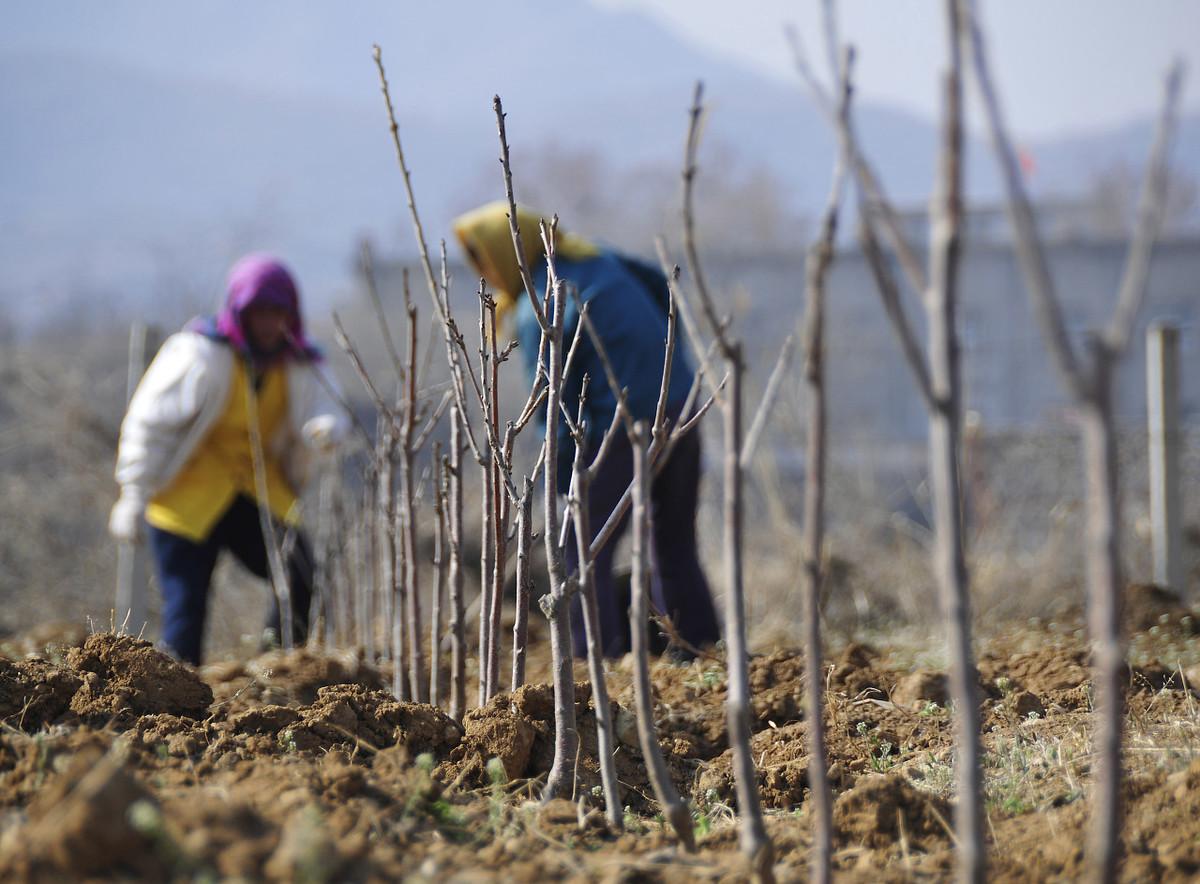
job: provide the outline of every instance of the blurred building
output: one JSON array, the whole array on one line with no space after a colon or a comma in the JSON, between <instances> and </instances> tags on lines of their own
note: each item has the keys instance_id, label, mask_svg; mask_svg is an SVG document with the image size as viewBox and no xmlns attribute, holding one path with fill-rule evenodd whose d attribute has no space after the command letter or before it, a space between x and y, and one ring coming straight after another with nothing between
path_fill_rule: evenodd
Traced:
<instances>
[{"instance_id":1,"label":"blurred building","mask_svg":"<svg viewBox=\"0 0 1200 884\"><path fill-rule=\"evenodd\" d=\"M1003 206L984 206L967 213L960 276L959 326L966 404L990 430L1008 430L1057 424L1071 408L1031 312L1028 294L1016 259ZM927 417L884 312L869 266L856 244L848 244L838 254L829 279L827 344L831 431L853 437L908 440L925 437ZM1145 421L1145 332L1151 322L1168 322L1180 328L1182 413L1185 423L1200 423L1200 236L1185 229L1167 233L1154 248L1146 297L1130 348L1118 372L1116 410L1119 423L1133 426ZM1103 328L1112 315L1128 248L1127 239L1113 235L1089 202L1061 200L1038 206L1038 222L1071 340L1081 349L1087 333ZM803 307L803 254L727 256L710 267L717 289L745 293L745 327L760 360L769 360L784 335L793 329ZM921 259L927 258L928 222L924 209L902 212L902 226ZM926 314L919 298L906 290L904 303L923 341Z\"/></svg>"}]
</instances>

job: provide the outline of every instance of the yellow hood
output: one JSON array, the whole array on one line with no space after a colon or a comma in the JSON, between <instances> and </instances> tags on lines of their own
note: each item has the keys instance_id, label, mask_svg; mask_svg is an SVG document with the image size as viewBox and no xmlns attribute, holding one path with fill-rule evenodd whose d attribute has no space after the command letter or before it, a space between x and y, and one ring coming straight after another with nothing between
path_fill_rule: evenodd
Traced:
<instances>
[{"instance_id":1,"label":"yellow hood","mask_svg":"<svg viewBox=\"0 0 1200 884\"><path fill-rule=\"evenodd\" d=\"M496 298L498 315L502 317L509 311L524 288L510 230L507 202L496 201L483 206L462 215L453 222L453 229L471 264L493 290ZM527 263L532 271L545 252L538 225L543 216L522 206L517 206L517 220ZM581 237L566 233L561 228L556 231L555 250L557 255L570 260L579 260L599 255L599 249L591 242Z\"/></svg>"}]
</instances>

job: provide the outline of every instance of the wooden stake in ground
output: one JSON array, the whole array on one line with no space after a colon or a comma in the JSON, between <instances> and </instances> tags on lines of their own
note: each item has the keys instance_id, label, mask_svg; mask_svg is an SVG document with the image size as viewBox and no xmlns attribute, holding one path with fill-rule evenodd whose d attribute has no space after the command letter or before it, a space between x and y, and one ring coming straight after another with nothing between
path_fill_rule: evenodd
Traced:
<instances>
[{"instance_id":1,"label":"wooden stake in ground","mask_svg":"<svg viewBox=\"0 0 1200 884\"><path fill-rule=\"evenodd\" d=\"M1079 406L1086 478L1087 522L1086 543L1088 625L1092 646L1095 711L1094 741L1096 757L1088 854L1093 879L1106 882L1116 881L1121 848L1121 746L1124 714L1125 644L1121 629L1123 586L1119 563L1119 511L1116 448L1112 419L1112 376L1127 347L1145 294L1151 251L1162 224L1166 200L1168 150L1175 127L1183 70L1174 64L1166 76L1162 106L1139 200L1137 219L1111 321L1105 332L1091 336L1082 359L1072 346L1021 173L992 82L983 35L974 4L959 0L961 19L960 34L971 60L989 131L1008 194L1008 211L1018 259L1042 334L1065 388Z\"/></svg>"}]
</instances>

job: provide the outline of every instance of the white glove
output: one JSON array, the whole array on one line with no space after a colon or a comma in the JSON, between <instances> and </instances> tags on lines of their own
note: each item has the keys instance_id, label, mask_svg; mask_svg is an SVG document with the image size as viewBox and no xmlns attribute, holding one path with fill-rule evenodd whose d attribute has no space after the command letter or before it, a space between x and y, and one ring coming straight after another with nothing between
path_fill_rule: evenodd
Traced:
<instances>
[{"instance_id":1,"label":"white glove","mask_svg":"<svg viewBox=\"0 0 1200 884\"><path fill-rule=\"evenodd\" d=\"M140 543L144 535L143 522L145 499L141 492L132 486L127 486L122 489L120 497L112 509L109 520L109 533L115 540L132 543Z\"/></svg>"},{"instance_id":2,"label":"white glove","mask_svg":"<svg viewBox=\"0 0 1200 884\"><path fill-rule=\"evenodd\" d=\"M340 428L338 418L333 415L321 415L311 419L304 424L302 432L306 442L310 447L324 454L331 453L339 440L340 434Z\"/></svg>"}]
</instances>

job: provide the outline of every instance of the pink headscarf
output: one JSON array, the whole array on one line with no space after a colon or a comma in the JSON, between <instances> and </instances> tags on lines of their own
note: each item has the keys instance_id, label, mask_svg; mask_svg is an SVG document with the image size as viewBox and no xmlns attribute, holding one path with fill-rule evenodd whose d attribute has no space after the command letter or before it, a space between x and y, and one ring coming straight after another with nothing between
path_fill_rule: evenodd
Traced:
<instances>
[{"instance_id":1,"label":"pink headscarf","mask_svg":"<svg viewBox=\"0 0 1200 884\"><path fill-rule=\"evenodd\" d=\"M267 254L255 253L241 258L232 268L228 277L226 303L214 320L200 321L198 331L226 341L238 351L250 355L258 364L268 364L280 358L319 359L319 351L306 340L300 311L298 290L290 271L277 259ZM245 333L242 320L243 313L252 306L276 306L285 308L290 313L286 343L280 351L273 353L258 353L253 350Z\"/></svg>"}]
</instances>

